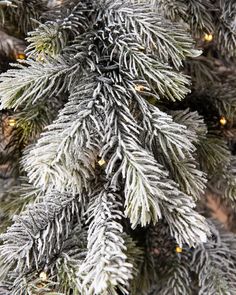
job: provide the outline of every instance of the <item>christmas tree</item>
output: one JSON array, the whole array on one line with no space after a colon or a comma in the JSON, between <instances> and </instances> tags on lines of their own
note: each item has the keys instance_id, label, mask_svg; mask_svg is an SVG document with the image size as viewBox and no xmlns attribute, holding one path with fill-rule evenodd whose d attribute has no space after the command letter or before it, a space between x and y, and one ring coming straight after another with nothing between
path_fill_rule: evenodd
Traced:
<instances>
[{"instance_id":1,"label":"christmas tree","mask_svg":"<svg viewBox=\"0 0 236 295\"><path fill-rule=\"evenodd\" d=\"M236 196L235 125L236 103L235 63L236 53L236 4L234 0L74 0L70 1L14 0L0 0L0 48L1 150L0 175L3 183L0 190L1 211L0 280L0 294L17 295L60 295L120 295L236 294L236 236L213 219L207 205L208 193L213 192L234 217Z\"/></svg>"}]
</instances>

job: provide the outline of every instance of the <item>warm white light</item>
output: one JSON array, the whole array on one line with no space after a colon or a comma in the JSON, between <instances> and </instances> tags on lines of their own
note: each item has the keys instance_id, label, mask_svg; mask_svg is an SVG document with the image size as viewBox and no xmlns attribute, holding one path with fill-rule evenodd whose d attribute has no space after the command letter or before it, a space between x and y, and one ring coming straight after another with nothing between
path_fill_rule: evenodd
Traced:
<instances>
[{"instance_id":1,"label":"warm white light","mask_svg":"<svg viewBox=\"0 0 236 295\"><path fill-rule=\"evenodd\" d=\"M16 56L17 59L24 60L26 59L26 57L24 53L18 53Z\"/></svg>"},{"instance_id":2,"label":"warm white light","mask_svg":"<svg viewBox=\"0 0 236 295\"><path fill-rule=\"evenodd\" d=\"M102 159L98 161L98 163L101 167L102 166L106 163L104 159Z\"/></svg>"},{"instance_id":3,"label":"warm white light","mask_svg":"<svg viewBox=\"0 0 236 295\"><path fill-rule=\"evenodd\" d=\"M135 90L139 92L146 90L144 89L146 88L142 85L135 85Z\"/></svg>"},{"instance_id":4,"label":"warm white light","mask_svg":"<svg viewBox=\"0 0 236 295\"><path fill-rule=\"evenodd\" d=\"M47 281L47 274L45 272L41 272L39 276L42 281Z\"/></svg>"},{"instance_id":5,"label":"warm white light","mask_svg":"<svg viewBox=\"0 0 236 295\"><path fill-rule=\"evenodd\" d=\"M223 127L224 126L227 124L227 121L225 117L221 117L220 119L220 123Z\"/></svg>"},{"instance_id":6,"label":"warm white light","mask_svg":"<svg viewBox=\"0 0 236 295\"><path fill-rule=\"evenodd\" d=\"M213 40L213 35L211 34L205 34L204 36L204 40L208 42L209 42Z\"/></svg>"},{"instance_id":7,"label":"warm white light","mask_svg":"<svg viewBox=\"0 0 236 295\"><path fill-rule=\"evenodd\" d=\"M182 253L183 249L181 247L177 246L176 249L177 254L178 253Z\"/></svg>"},{"instance_id":8,"label":"warm white light","mask_svg":"<svg viewBox=\"0 0 236 295\"><path fill-rule=\"evenodd\" d=\"M16 124L16 120L14 119L9 119L8 121L8 125L12 127L14 127Z\"/></svg>"}]
</instances>

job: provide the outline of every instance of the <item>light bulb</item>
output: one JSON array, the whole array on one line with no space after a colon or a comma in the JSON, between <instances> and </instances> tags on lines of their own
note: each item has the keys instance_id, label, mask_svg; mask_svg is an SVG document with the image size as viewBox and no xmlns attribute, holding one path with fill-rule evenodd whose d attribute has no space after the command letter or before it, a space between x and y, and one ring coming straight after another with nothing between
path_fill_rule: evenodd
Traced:
<instances>
[{"instance_id":1,"label":"light bulb","mask_svg":"<svg viewBox=\"0 0 236 295\"><path fill-rule=\"evenodd\" d=\"M47 281L47 274L45 272L41 272L39 276L42 281Z\"/></svg>"},{"instance_id":2,"label":"light bulb","mask_svg":"<svg viewBox=\"0 0 236 295\"><path fill-rule=\"evenodd\" d=\"M211 34L205 34L204 36L204 40L208 42L211 42L213 39L213 35Z\"/></svg>"},{"instance_id":3,"label":"light bulb","mask_svg":"<svg viewBox=\"0 0 236 295\"><path fill-rule=\"evenodd\" d=\"M102 166L106 163L104 159L100 159L98 162L99 165Z\"/></svg>"},{"instance_id":4,"label":"light bulb","mask_svg":"<svg viewBox=\"0 0 236 295\"><path fill-rule=\"evenodd\" d=\"M227 124L227 121L225 117L223 115L220 119L220 123L223 127L224 126Z\"/></svg>"},{"instance_id":5,"label":"light bulb","mask_svg":"<svg viewBox=\"0 0 236 295\"><path fill-rule=\"evenodd\" d=\"M13 119L8 119L8 125L12 127L14 127L16 124L16 120L12 118Z\"/></svg>"},{"instance_id":6,"label":"light bulb","mask_svg":"<svg viewBox=\"0 0 236 295\"><path fill-rule=\"evenodd\" d=\"M135 90L139 92L146 90L144 89L146 88L142 85L135 85Z\"/></svg>"},{"instance_id":7,"label":"light bulb","mask_svg":"<svg viewBox=\"0 0 236 295\"><path fill-rule=\"evenodd\" d=\"M181 247L177 246L176 249L177 254L178 253L182 253L183 249Z\"/></svg>"},{"instance_id":8,"label":"light bulb","mask_svg":"<svg viewBox=\"0 0 236 295\"><path fill-rule=\"evenodd\" d=\"M26 55L23 53L17 53L16 58L21 60L25 60L26 59Z\"/></svg>"}]
</instances>

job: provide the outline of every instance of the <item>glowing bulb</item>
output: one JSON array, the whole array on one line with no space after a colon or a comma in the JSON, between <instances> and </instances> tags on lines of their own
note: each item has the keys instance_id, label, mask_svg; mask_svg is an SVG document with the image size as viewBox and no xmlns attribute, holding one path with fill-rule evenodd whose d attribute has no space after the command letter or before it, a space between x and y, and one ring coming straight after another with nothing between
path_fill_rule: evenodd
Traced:
<instances>
[{"instance_id":1,"label":"glowing bulb","mask_svg":"<svg viewBox=\"0 0 236 295\"><path fill-rule=\"evenodd\" d=\"M14 119L9 119L8 121L8 125L12 127L14 127L16 124L16 120Z\"/></svg>"},{"instance_id":2,"label":"glowing bulb","mask_svg":"<svg viewBox=\"0 0 236 295\"><path fill-rule=\"evenodd\" d=\"M135 90L139 92L146 90L144 89L146 88L142 85L135 85Z\"/></svg>"},{"instance_id":3,"label":"glowing bulb","mask_svg":"<svg viewBox=\"0 0 236 295\"><path fill-rule=\"evenodd\" d=\"M208 42L209 42L213 40L213 35L211 34L205 34L204 36L204 40Z\"/></svg>"},{"instance_id":4,"label":"glowing bulb","mask_svg":"<svg viewBox=\"0 0 236 295\"><path fill-rule=\"evenodd\" d=\"M104 159L100 159L98 162L99 165L102 166L106 163Z\"/></svg>"},{"instance_id":5,"label":"glowing bulb","mask_svg":"<svg viewBox=\"0 0 236 295\"><path fill-rule=\"evenodd\" d=\"M39 276L42 281L47 281L47 274L45 272L41 272Z\"/></svg>"},{"instance_id":6,"label":"glowing bulb","mask_svg":"<svg viewBox=\"0 0 236 295\"><path fill-rule=\"evenodd\" d=\"M18 53L16 56L17 59L24 60L26 59L26 57L24 53Z\"/></svg>"},{"instance_id":7,"label":"glowing bulb","mask_svg":"<svg viewBox=\"0 0 236 295\"><path fill-rule=\"evenodd\" d=\"M220 119L220 123L223 127L224 126L227 124L227 121L225 117L223 115Z\"/></svg>"},{"instance_id":8,"label":"glowing bulb","mask_svg":"<svg viewBox=\"0 0 236 295\"><path fill-rule=\"evenodd\" d=\"M182 253L183 249L181 247L177 246L176 249L176 253Z\"/></svg>"}]
</instances>

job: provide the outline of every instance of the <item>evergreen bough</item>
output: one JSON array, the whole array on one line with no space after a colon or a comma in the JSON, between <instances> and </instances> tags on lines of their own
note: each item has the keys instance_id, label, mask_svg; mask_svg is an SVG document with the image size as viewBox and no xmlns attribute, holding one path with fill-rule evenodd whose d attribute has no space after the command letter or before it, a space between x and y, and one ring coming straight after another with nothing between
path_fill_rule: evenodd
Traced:
<instances>
[{"instance_id":1,"label":"evergreen bough","mask_svg":"<svg viewBox=\"0 0 236 295\"><path fill-rule=\"evenodd\" d=\"M236 293L235 278L236 251L234 234L224 234L219 227L196 210L196 204L202 199L207 187L213 183L219 187L228 201L235 202L235 162L224 139L219 135L201 106L203 95L207 101L207 105L214 105L214 115L224 115L232 121L235 117L235 98L236 86L231 72L224 81L213 57L207 58L200 50L205 34L214 34L214 52L218 52L221 60L234 62L236 50L235 1L154 0L150 1L114 0L83 0L63 1L55 6L39 0L0 1L1 28L8 32L12 42L5 43L0 40L0 50L6 54L13 50L16 37L24 39L28 46L26 50L27 59L15 64L0 76L1 109L16 112L12 115L16 121L17 141L16 145L23 153L20 162L20 192L15 192L14 200L19 199L18 209L24 204L24 210L13 217L13 222L1 236L0 257L0 294L18 295L23 294L107 295L130 294L134 295L203 294L232 294ZM17 37L10 36L19 21ZM211 86L207 89L206 78Z\"/></svg>"}]
</instances>

